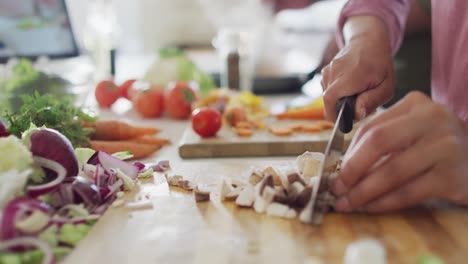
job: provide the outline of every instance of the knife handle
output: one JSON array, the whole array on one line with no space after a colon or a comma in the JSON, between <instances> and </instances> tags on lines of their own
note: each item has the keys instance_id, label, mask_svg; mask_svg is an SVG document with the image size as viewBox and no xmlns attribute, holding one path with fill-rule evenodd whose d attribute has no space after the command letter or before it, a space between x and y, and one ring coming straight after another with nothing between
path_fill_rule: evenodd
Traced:
<instances>
[{"instance_id":1,"label":"knife handle","mask_svg":"<svg viewBox=\"0 0 468 264\"><path fill-rule=\"evenodd\" d=\"M353 95L353 96L344 97L338 100L336 110L338 116L339 111L344 104L344 107L341 119L339 121L339 129L344 133L349 133L353 128L353 124L355 113L355 106L357 95Z\"/></svg>"}]
</instances>

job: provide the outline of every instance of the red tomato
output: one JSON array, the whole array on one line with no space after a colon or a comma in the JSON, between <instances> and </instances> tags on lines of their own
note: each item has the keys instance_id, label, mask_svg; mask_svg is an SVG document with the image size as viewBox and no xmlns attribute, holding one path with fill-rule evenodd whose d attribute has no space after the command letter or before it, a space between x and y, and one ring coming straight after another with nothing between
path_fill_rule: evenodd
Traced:
<instances>
[{"instance_id":1,"label":"red tomato","mask_svg":"<svg viewBox=\"0 0 468 264\"><path fill-rule=\"evenodd\" d=\"M130 100L129 94L129 90L132 86L136 80L135 79L131 79L126 81L121 85L120 84L119 91L120 97L122 97Z\"/></svg>"},{"instance_id":2,"label":"red tomato","mask_svg":"<svg viewBox=\"0 0 468 264\"><path fill-rule=\"evenodd\" d=\"M162 87L154 86L149 89L141 91L139 91L133 95L132 100L135 110L142 116L146 118L153 118L160 117L164 110L164 92Z\"/></svg>"},{"instance_id":3,"label":"red tomato","mask_svg":"<svg viewBox=\"0 0 468 264\"><path fill-rule=\"evenodd\" d=\"M210 107L206 107L202 108L194 109L192 116L192 127L195 132L202 137L211 137L215 135L219 130L221 128L222 120L220 112Z\"/></svg>"},{"instance_id":4,"label":"red tomato","mask_svg":"<svg viewBox=\"0 0 468 264\"><path fill-rule=\"evenodd\" d=\"M119 90L115 83L113 81L109 80L105 80L98 83L95 90L95 96L98 103L100 107L105 108L110 108L115 101L119 98Z\"/></svg>"},{"instance_id":5,"label":"red tomato","mask_svg":"<svg viewBox=\"0 0 468 264\"><path fill-rule=\"evenodd\" d=\"M169 90L165 101L166 109L170 117L178 119L186 119L190 117L192 110L191 106L193 102L197 99L196 93L198 89L198 85L194 82L173 82L168 85Z\"/></svg>"}]
</instances>

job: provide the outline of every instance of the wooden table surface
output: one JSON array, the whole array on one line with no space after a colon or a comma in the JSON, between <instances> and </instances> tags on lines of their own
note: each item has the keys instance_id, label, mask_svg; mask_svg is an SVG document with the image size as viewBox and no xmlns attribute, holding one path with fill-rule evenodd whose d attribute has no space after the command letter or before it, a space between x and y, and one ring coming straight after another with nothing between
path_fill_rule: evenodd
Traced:
<instances>
[{"instance_id":1,"label":"wooden table surface","mask_svg":"<svg viewBox=\"0 0 468 264\"><path fill-rule=\"evenodd\" d=\"M251 209L238 208L233 202L221 203L218 195L213 196L210 202L195 203L193 195L189 192L168 186L162 174L141 185L138 192L148 193L152 195L153 208L137 210L126 209L125 207L110 208L92 229L88 235L65 260L64 264L88 263L231 263L342 263L345 250L350 243L362 238L375 238L385 245L388 263L416 263L420 257L428 254L439 256L447 263L468 263L468 210L455 207L442 207L438 209L423 207L393 214L370 215L329 213L325 218L321 226L304 225L297 220L288 220L257 214ZM102 112L102 118L119 118L130 120L136 124L148 124L163 128L161 136L170 138L174 144L170 147L165 148L145 161L169 159L174 167L173 171L195 181L214 185L223 177L246 178L251 166L292 164L294 157L181 160L177 153L177 143L187 123L178 121L168 120L147 121L140 119L132 112L119 111L121 113ZM129 193L126 198L132 200L134 193Z\"/></svg>"}]
</instances>

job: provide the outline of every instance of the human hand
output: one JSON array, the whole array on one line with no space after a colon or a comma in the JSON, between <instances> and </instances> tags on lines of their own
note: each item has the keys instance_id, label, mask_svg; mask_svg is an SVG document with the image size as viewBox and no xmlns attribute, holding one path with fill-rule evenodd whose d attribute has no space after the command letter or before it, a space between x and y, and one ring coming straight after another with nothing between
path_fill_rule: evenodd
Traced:
<instances>
[{"instance_id":1,"label":"human hand","mask_svg":"<svg viewBox=\"0 0 468 264\"><path fill-rule=\"evenodd\" d=\"M343 97L359 94L356 103L355 119L359 120L374 112L377 107L383 104L392 98L394 91L394 82L392 56L392 52L389 39L384 25L378 18L372 17L352 17L347 23L353 32L352 36L344 47L335 57L330 64L322 70L322 86L324 90L325 114L326 118L332 121L336 121L336 105L338 100Z\"/></svg>"},{"instance_id":2,"label":"human hand","mask_svg":"<svg viewBox=\"0 0 468 264\"><path fill-rule=\"evenodd\" d=\"M341 169L333 187L333 192L339 197L336 204L337 211L343 211L364 210L370 212L388 211L413 206L431 198L444 199L462 205L468 205L468 125L460 120L452 113L440 105L433 102L426 96L418 92L412 92L401 101L366 124L358 130L344 157Z\"/></svg>"}]
</instances>

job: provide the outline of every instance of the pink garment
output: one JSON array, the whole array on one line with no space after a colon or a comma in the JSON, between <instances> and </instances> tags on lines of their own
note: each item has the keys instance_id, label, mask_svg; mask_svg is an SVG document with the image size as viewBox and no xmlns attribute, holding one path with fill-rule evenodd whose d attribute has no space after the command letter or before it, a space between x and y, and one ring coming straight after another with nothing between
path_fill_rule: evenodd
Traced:
<instances>
[{"instance_id":1,"label":"pink garment","mask_svg":"<svg viewBox=\"0 0 468 264\"><path fill-rule=\"evenodd\" d=\"M450 110L459 116L461 120L468 121L468 1L464 0L454 0L450 1L432 0L432 97L434 101L445 105ZM404 34L404 27L410 7L409 0L349 0L342 12L339 22L339 28L342 29L344 23L348 17L358 15L374 15L383 20L389 29L392 47L394 52L399 48ZM343 45L343 37L338 34L338 39L341 45Z\"/></svg>"}]
</instances>

